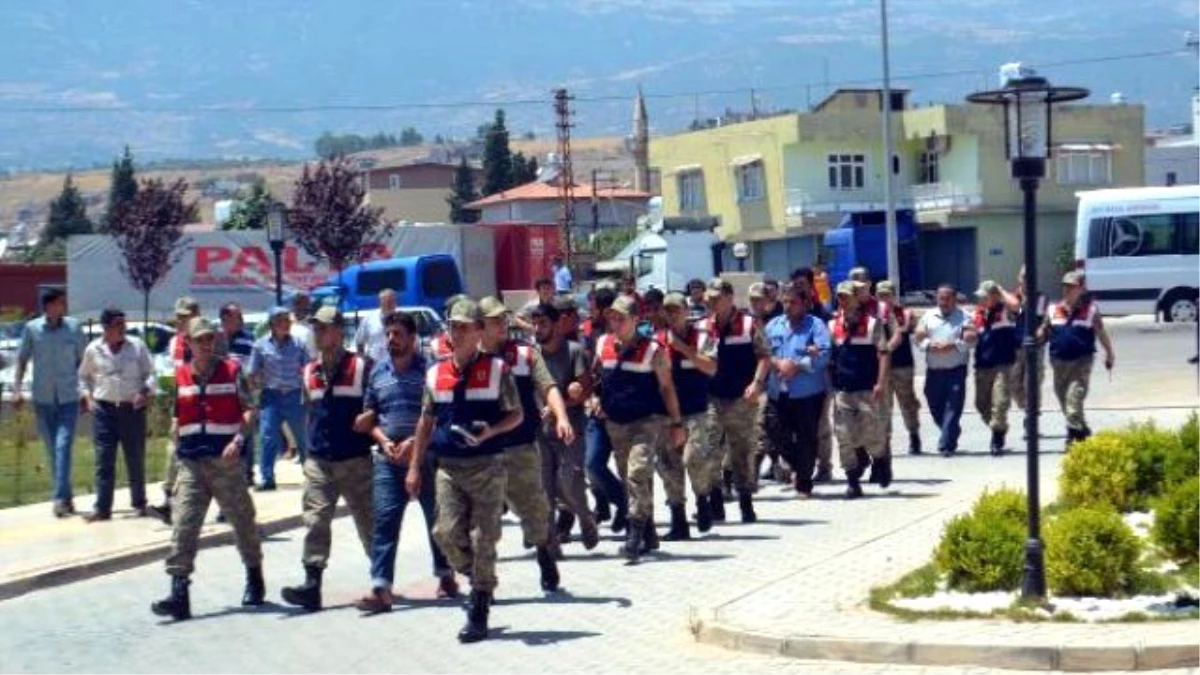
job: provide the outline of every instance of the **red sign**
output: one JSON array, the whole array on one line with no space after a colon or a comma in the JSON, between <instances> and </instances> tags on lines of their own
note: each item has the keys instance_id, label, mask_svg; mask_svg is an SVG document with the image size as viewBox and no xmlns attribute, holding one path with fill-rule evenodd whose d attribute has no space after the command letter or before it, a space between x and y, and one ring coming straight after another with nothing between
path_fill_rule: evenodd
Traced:
<instances>
[{"instance_id":1,"label":"red sign","mask_svg":"<svg viewBox=\"0 0 1200 675\"><path fill-rule=\"evenodd\" d=\"M273 251L257 245L240 246L213 245L194 247L194 272L189 285L194 288L213 289L224 287L268 286L274 283ZM333 271L328 265L319 263L295 246L286 245L282 255L282 274L285 285L307 289L323 283L332 275ZM392 254L390 248L383 243L370 246L364 260L372 260L390 258Z\"/></svg>"}]
</instances>

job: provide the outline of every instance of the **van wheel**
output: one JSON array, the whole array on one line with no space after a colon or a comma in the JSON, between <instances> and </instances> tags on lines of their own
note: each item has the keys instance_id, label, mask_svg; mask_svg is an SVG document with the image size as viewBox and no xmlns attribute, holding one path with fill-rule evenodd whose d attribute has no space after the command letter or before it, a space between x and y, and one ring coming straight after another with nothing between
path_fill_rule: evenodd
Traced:
<instances>
[{"instance_id":1,"label":"van wheel","mask_svg":"<svg viewBox=\"0 0 1200 675\"><path fill-rule=\"evenodd\" d=\"M1200 314L1200 294L1194 289L1173 289L1163 300L1161 308L1164 321L1169 322L1195 322Z\"/></svg>"}]
</instances>

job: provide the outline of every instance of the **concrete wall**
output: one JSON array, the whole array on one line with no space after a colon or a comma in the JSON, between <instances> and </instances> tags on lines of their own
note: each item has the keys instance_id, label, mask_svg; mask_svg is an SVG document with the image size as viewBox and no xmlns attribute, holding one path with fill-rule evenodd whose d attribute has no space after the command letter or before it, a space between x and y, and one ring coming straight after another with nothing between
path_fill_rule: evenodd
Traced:
<instances>
[{"instance_id":1,"label":"concrete wall","mask_svg":"<svg viewBox=\"0 0 1200 675\"><path fill-rule=\"evenodd\" d=\"M1145 184L1149 186L1167 186L1167 173L1175 172L1176 184L1183 185L1195 185L1200 183L1200 145L1176 147L1146 147L1145 152Z\"/></svg>"},{"instance_id":2,"label":"concrete wall","mask_svg":"<svg viewBox=\"0 0 1200 675\"><path fill-rule=\"evenodd\" d=\"M976 227L976 254L979 280L994 280L1008 288L1014 287L1019 270L1024 261L1023 221L1019 214L968 215L952 216L949 222L951 227ZM1038 283L1043 292L1049 290L1048 296L1057 297L1062 276L1056 259L1062 246L1073 247L1075 222L1073 213L1040 213L1037 221L1038 249Z\"/></svg>"}]
</instances>

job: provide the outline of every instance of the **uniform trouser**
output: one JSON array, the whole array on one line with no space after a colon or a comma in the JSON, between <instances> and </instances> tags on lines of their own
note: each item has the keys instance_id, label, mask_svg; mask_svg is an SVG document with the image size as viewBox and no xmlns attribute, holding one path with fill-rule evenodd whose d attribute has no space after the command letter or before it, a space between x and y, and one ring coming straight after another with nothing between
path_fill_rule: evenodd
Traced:
<instances>
[{"instance_id":1,"label":"uniform trouser","mask_svg":"<svg viewBox=\"0 0 1200 675\"><path fill-rule=\"evenodd\" d=\"M768 405L773 409L777 422L771 429L775 445L779 450L781 455L793 469L795 481L802 492L812 493L813 485L812 478L817 455L819 422L825 404L826 394L822 392L812 396L797 398L782 398L770 401Z\"/></svg>"},{"instance_id":2,"label":"uniform trouser","mask_svg":"<svg viewBox=\"0 0 1200 675\"><path fill-rule=\"evenodd\" d=\"M1066 419L1066 427L1076 431L1084 431L1087 427L1084 409L1094 362L1094 357L1090 355L1070 362L1051 358L1051 365L1055 393Z\"/></svg>"},{"instance_id":3,"label":"uniform trouser","mask_svg":"<svg viewBox=\"0 0 1200 675\"><path fill-rule=\"evenodd\" d=\"M505 449L503 455L507 473L505 497L508 504L519 520L526 543L533 546L543 546L549 542L549 525L552 514L543 483L543 472L538 449L532 443L513 446Z\"/></svg>"},{"instance_id":4,"label":"uniform trouser","mask_svg":"<svg viewBox=\"0 0 1200 675\"><path fill-rule=\"evenodd\" d=\"M628 513L631 520L645 522L653 520L654 508L653 496L655 459L665 432L666 422L664 416L654 415L624 425L607 420L606 427L611 439L619 473L625 482L628 499Z\"/></svg>"},{"instance_id":5,"label":"uniform trouser","mask_svg":"<svg viewBox=\"0 0 1200 675\"><path fill-rule=\"evenodd\" d=\"M733 474L734 484L739 492L753 492L756 486L756 466L754 453L759 431L758 423L759 418L758 409L760 404L758 398L752 401L741 398L727 400L714 398L710 403L709 410L710 427L723 433L728 451L729 468Z\"/></svg>"},{"instance_id":6,"label":"uniform trouser","mask_svg":"<svg viewBox=\"0 0 1200 675\"><path fill-rule=\"evenodd\" d=\"M1010 377L1011 397L1019 409L1025 409L1027 400L1026 379L1025 373L1026 357L1023 347L1018 353L1017 361L1013 364ZM1046 349L1042 344L1037 347L1037 378L1039 393L1045 376Z\"/></svg>"},{"instance_id":7,"label":"uniform trouser","mask_svg":"<svg viewBox=\"0 0 1200 675\"><path fill-rule=\"evenodd\" d=\"M687 441L682 449L670 448L665 432L656 458L656 469L663 482L668 504L672 506L682 506L686 504L686 481L690 479L693 491L697 498L708 496L715 485L714 477L720 475L721 469L720 457L714 450L716 446L709 442L709 421L706 411L683 417L683 421L687 434Z\"/></svg>"},{"instance_id":8,"label":"uniform trouser","mask_svg":"<svg viewBox=\"0 0 1200 675\"><path fill-rule=\"evenodd\" d=\"M774 442L775 436L771 431L771 427L777 423L773 418L775 413L767 397L763 396L758 408L757 421L757 445L754 478L756 485L759 478L757 469L763 457L768 457L776 462L780 456L781 450Z\"/></svg>"},{"instance_id":9,"label":"uniform trouser","mask_svg":"<svg viewBox=\"0 0 1200 675\"><path fill-rule=\"evenodd\" d=\"M496 568L497 553L496 548L502 532L501 521L506 489L506 463L503 454L464 458L439 458L437 462L436 481L436 495L437 515L434 527L434 537L454 569L470 578L471 589L491 593L497 585Z\"/></svg>"},{"instance_id":10,"label":"uniform trouser","mask_svg":"<svg viewBox=\"0 0 1200 675\"><path fill-rule=\"evenodd\" d=\"M899 407L906 430L911 434L919 433L919 419L920 401L916 394L914 386L914 370L911 366L893 369L889 371L888 388L884 395L882 408L886 426L886 437L890 440L892 432L892 412L894 407Z\"/></svg>"},{"instance_id":11,"label":"uniform trouser","mask_svg":"<svg viewBox=\"0 0 1200 675\"><path fill-rule=\"evenodd\" d=\"M256 514L240 462L229 462L218 457L198 459L180 459L176 487L173 497L173 529L171 550L166 562L166 573L175 576L187 576L193 573L201 529L210 503L213 499L233 527L237 548L244 564L248 567L260 567L262 563L262 551L255 521Z\"/></svg>"},{"instance_id":12,"label":"uniform trouser","mask_svg":"<svg viewBox=\"0 0 1200 675\"><path fill-rule=\"evenodd\" d=\"M305 480L302 500L303 522L307 529L303 547L303 563L307 566L325 567L330 554L331 542L331 526L339 497L344 498L351 513L362 545L369 558L373 525L372 489L373 485L373 465L371 456L358 457L339 461L329 461L309 455L303 466Z\"/></svg>"},{"instance_id":13,"label":"uniform trouser","mask_svg":"<svg viewBox=\"0 0 1200 675\"><path fill-rule=\"evenodd\" d=\"M842 468L848 473L866 468L860 466L856 450L864 449L872 459L885 456L885 439L877 405L872 399L872 392L868 390L851 392L837 391L833 398L834 427L839 449L839 457Z\"/></svg>"},{"instance_id":14,"label":"uniform trouser","mask_svg":"<svg viewBox=\"0 0 1200 675\"><path fill-rule=\"evenodd\" d=\"M1002 434L1008 432L1008 415L1011 405L1011 384L1012 364L986 368L975 368L975 406L984 422L995 432Z\"/></svg>"},{"instance_id":15,"label":"uniform trouser","mask_svg":"<svg viewBox=\"0 0 1200 675\"><path fill-rule=\"evenodd\" d=\"M587 501L584 462L585 453L582 424L575 424L576 420L572 421L577 435L571 444L564 443L551 433L539 432L537 445L540 455L542 474L542 486L550 506L562 506L585 522L592 518ZM552 526L555 509L551 508L548 512L547 520L549 532L556 537L557 531Z\"/></svg>"},{"instance_id":16,"label":"uniform trouser","mask_svg":"<svg viewBox=\"0 0 1200 675\"><path fill-rule=\"evenodd\" d=\"M134 409L130 403L117 404L97 401L93 417L93 431L96 460L95 465L96 498L95 510L100 513L111 513L115 486L115 467L118 442L123 449L133 508L137 509L146 507L145 477L146 408Z\"/></svg>"},{"instance_id":17,"label":"uniform trouser","mask_svg":"<svg viewBox=\"0 0 1200 675\"><path fill-rule=\"evenodd\" d=\"M589 415L585 429L585 443L586 447L585 464L590 487L597 493L597 497L606 501L618 509L624 508L627 503L627 495L621 479L614 475L609 465L613 450L606 423L601 419Z\"/></svg>"},{"instance_id":18,"label":"uniform trouser","mask_svg":"<svg viewBox=\"0 0 1200 675\"><path fill-rule=\"evenodd\" d=\"M966 365L951 368L927 370L924 391L933 420L941 431L938 447L939 451L956 451L961 431L960 422L965 402L966 376Z\"/></svg>"},{"instance_id":19,"label":"uniform trouser","mask_svg":"<svg viewBox=\"0 0 1200 675\"><path fill-rule=\"evenodd\" d=\"M825 472L832 471L833 447L834 436L833 427L833 407L835 396L829 394L825 398L818 425L817 454L817 465L819 470Z\"/></svg>"},{"instance_id":20,"label":"uniform trouser","mask_svg":"<svg viewBox=\"0 0 1200 675\"><path fill-rule=\"evenodd\" d=\"M404 514L410 501L405 482L408 470L408 465L400 465L377 455L373 459L373 486L372 490L373 518L370 572L374 588L391 589L394 581L395 562ZM431 553L434 576L442 577L450 572L449 563L432 536L435 517L435 478L431 460L427 461L421 472L421 489L417 500L423 513Z\"/></svg>"}]
</instances>

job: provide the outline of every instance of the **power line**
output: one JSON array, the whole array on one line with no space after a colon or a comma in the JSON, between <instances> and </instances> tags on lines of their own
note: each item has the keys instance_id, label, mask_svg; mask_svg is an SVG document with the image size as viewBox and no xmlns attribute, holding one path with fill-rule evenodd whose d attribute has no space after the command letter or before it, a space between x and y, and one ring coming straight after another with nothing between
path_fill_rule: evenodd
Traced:
<instances>
[{"instance_id":1,"label":"power line","mask_svg":"<svg viewBox=\"0 0 1200 675\"><path fill-rule=\"evenodd\" d=\"M211 105L154 107L136 106L26 106L0 107L0 114L50 114L93 113L126 114L131 113L154 114L170 113L183 114L292 114L322 112L362 112L402 110L496 107L544 106L546 98L514 98L452 101L448 102L406 102L371 104L356 103L250 107L243 105ZM825 80L763 87L759 86L696 91L647 94L645 98L663 100L720 96L743 96L750 93L792 91L816 87L831 88L880 84L877 76L836 81ZM1039 69L1181 55L1189 50L1175 49L1119 54L1037 63ZM991 72L991 68L977 68L920 72L897 75L894 79L908 81L970 76ZM575 96L577 103L627 102L628 95Z\"/></svg>"}]
</instances>

